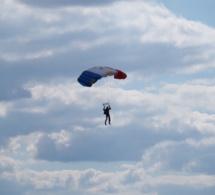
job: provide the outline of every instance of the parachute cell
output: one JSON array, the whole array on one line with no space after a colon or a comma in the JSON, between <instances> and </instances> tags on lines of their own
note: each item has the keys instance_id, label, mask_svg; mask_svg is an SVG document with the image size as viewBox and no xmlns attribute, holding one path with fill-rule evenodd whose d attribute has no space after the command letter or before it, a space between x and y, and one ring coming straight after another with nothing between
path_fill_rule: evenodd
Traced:
<instances>
[{"instance_id":1,"label":"parachute cell","mask_svg":"<svg viewBox=\"0 0 215 195\"><path fill-rule=\"evenodd\" d=\"M87 70L86 70L79 76L78 81L81 85L88 87L90 87L98 80L104 77L110 76L114 76L115 79L125 79L127 77L126 73L125 73L120 70L108 67L93 67L95 68L91 68Z\"/></svg>"}]
</instances>

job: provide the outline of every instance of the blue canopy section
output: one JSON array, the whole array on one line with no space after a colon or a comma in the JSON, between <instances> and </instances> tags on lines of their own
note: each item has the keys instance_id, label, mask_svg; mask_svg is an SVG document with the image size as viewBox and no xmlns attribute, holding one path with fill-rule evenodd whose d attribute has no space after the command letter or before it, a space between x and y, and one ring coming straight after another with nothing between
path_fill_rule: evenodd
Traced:
<instances>
[{"instance_id":1,"label":"blue canopy section","mask_svg":"<svg viewBox=\"0 0 215 195\"><path fill-rule=\"evenodd\" d=\"M79 76L78 81L81 85L88 87L91 87L93 83L95 83L99 78L100 80L102 76L98 74L88 71L85 71Z\"/></svg>"}]
</instances>

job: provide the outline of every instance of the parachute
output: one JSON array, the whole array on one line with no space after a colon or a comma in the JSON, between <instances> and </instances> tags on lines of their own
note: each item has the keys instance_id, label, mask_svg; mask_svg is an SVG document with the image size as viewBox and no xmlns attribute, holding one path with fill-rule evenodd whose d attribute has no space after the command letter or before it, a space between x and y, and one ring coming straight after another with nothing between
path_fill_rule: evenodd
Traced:
<instances>
[{"instance_id":1,"label":"parachute","mask_svg":"<svg viewBox=\"0 0 215 195\"><path fill-rule=\"evenodd\" d=\"M86 70L81 73L77 80L81 85L88 88L92 88L90 91L93 93L94 97L98 100L105 106L105 105L109 105L109 100L113 98L114 91L113 88L115 88L127 77L126 73L125 73L120 70L108 67L101 66L99 67L94 67Z\"/></svg>"},{"instance_id":2,"label":"parachute","mask_svg":"<svg viewBox=\"0 0 215 195\"><path fill-rule=\"evenodd\" d=\"M82 72L82 74L78 77L78 81L81 85L86 87L90 87L99 80L108 76L113 76L115 80L116 79L126 79L127 76L126 73L125 73L120 70L108 67L95 67L91 68Z\"/></svg>"}]
</instances>

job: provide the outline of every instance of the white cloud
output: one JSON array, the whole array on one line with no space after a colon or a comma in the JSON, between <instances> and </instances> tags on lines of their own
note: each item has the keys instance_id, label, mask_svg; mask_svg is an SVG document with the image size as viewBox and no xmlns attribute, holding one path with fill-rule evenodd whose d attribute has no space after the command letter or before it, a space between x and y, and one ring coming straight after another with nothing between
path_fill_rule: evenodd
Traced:
<instances>
[{"instance_id":1,"label":"white cloud","mask_svg":"<svg viewBox=\"0 0 215 195\"><path fill-rule=\"evenodd\" d=\"M214 28L177 16L162 5L150 1L119 1L103 4L84 4L74 6L63 1L59 4L53 0L51 8L45 1L41 6L38 1L27 4L12 0L1 0L0 17L0 76L1 80L0 111L1 146L0 173L0 186L11 186L18 194L53 194L102 195L111 194L118 195L135 194L154 195L171 194L171 188L174 188L174 193L183 194L214 192L214 168L215 158L214 151L215 115L213 70L214 72ZM91 66L111 66L124 70L129 76L123 83L112 83L109 89L99 86L88 89L79 85L76 80L81 72ZM111 107L112 126L105 127L103 123L105 118L101 103L109 98ZM111 170L110 164L117 166L121 163L126 165ZM85 169L74 166L80 162L85 164ZM4 194L15 193L4 187ZM103 99L107 94L108 98ZM94 168L89 167L93 164Z\"/></svg>"},{"instance_id":2,"label":"white cloud","mask_svg":"<svg viewBox=\"0 0 215 195\"><path fill-rule=\"evenodd\" d=\"M184 141L165 141L161 142L146 150L143 156L142 166L146 168L150 172L154 173L155 172L162 172L164 171L169 172L175 172L188 173L194 171L200 173L206 172L210 175L213 175L214 171L210 168L210 164L214 161L214 155L209 151L212 151L214 146L214 138L205 138L197 140L193 139L188 139ZM210 169L210 174L208 171Z\"/></svg>"},{"instance_id":3,"label":"white cloud","mask_svg":"<svg viewBox=\"0 0 215 195\"><path fill-rule=\"evenodd\" d=\"M61 145L65 145L63 146L68 147L70 145L71 139L72 139L71 134L70 134L64 130L62 130L58 133L53 133L49 136L54 140L55 140L57 144Z\"/></svg>"},{"instance_id":4,"label":"white cloud","mask_svg":"<svg viewBox=\"0 0 215 195\"><path fill-rule=\"evenodd\" d=\"M206 147L214 147L214 140L211 138L199 140L194 140L188 139L183 142L176 142L170 141L162 142L148 149L144 153L143 160L133 165L129 164L125 165L122 170L115 172L105 172L94 169L77 170L63 169L61 167L59 171L38 171L28 168L32 163L37 165L37 168L44 163L43 161L31 161L32 156L30 154L27 160L25 159L18 161L6 156L1 158L1 180L12 181L24 186L33 186L32 190L48 191L52 193L52 189L61 191L74 192L78 194L82 192L92 194L107 194L111 193L116 195L120 195L128 193L133 193L138 195L141 192L145 194L160 194L154 189L158 189L163 186L170 185L180 186L182 188L206 189L214 186L214 176L201 173L189 174L190 171L199 165L199 161L197 161L202 154L202 150L207 152ZM34 143L37 142L35 138L42 135L39 133L23 137L21 137L11 140L11 147L15 144L23 145L23 140L28 145L27 149L33 142L31 141L34 137ZM50 134L58 144L64 144L66 132L64 131L58 131L60 132ZM186 164L181 164L182 172L178 169L171 171L171 167L167 167L177 164L170 162L179 160L181 158L185 158L184 162ZM18 150L18 155L22 150ZM11 169L8 169L8 165L10 165ZM142 191L144 189L149 189L146 191ZM189 155L184 154L189 152ZM200 154L198 150L201 150Z\"/></svg>"},{"instance_id":5,"label":"white cloud","mask_svg":"<svg viewBox=\"0 0 215 195\"><path fill-rule=\"evenodd\" d=\"M185 132L188 128L196 130L203 134L208 133L215 133L215 126L214 115L206 112L213 112L214 110L213 104L214 88L212 85L213 81L205 80L195 80L188 83L178 84L163 84L163 86L156 88L155 86L152 92L148 91L128 90L123 89L123 87L110 88L109 101L110 99L113 106L112 112L113 125L117 127L124 126L134 123L157 129L174 129L179 132ZM32 100L36 102L44 100L47 102L46 107L41 108L47 112L48 114L51 110L56 108L56 106L48 102L59 102L65 106L76 105L80 106L79 108L84 111L88 110L92 110L98 105L98 101L96 93L105 96L102 86L98 88L96 87L91 89L82 87L77 84L73 84L73 80L60 80L60 83L56 82L52 84L35 84L28 87L32 93ZM83 118L84 122L100 123L104 120L102 115L98 116L94 118L89 116ZM34 111L40 108L30 107L23 110L30 110ZM121 109L117 111L116 107ZM142 116L144 116L144 121L142 120Z\"/></svg>"},{"instance_id":6,"label":"white cloud","mask_svg":"<svg viewBox=\"0 0 215 195\"><path fill-rule=\"evenodd\" d=\"M0 117L6 117L7 113L10 109L12 106L12 104L11 103L7 103L3 102L5 103L0 103Z\"/></svg>"},{"instance_id":7,"label":"white cloud","mask_svg":"<svg viewBox=\"0 0 215 195\"><path fill-rule=\"evenodd\" d=\"M102 7L77 7L63 8L50 11L37 8L36 13L32 7L19 6L12 12L19 18L21 14L23 22L27 24L30 30L27 31L24 37L22 33L19 37L28 38L28 42L25 44L25 48L36 40L40 42L47 40L46 48L41 48L33 47L35 51L29 52L25 55L19 54L13 49L8 52L3 51L1 58L7 60L18 60L23 59L28 60L43 57L48 57L51 55L56 55L60 52L67 52L73 49L89 50L103 45L118 44L138 44L161 43L170 44L177 47L183 48L201 46L211 46L215 44L212 42L215 33L214 29L198 22L189 21L184 18L179 18L162 6L142 1L126 2L122 1ZM55 39L59 36L66 36L71 33L70 40L65 44L58 44L58 46L49 43L49 37ZM83 32L93 33L90 39L87 38L87 34L85 33L81 36ZM202 58L203 60L207 54L205 48L202 52ZM72 33L79 33L80 37L74 36ZM193 59L196 55L194 56L186 57L186 62L189 58ZM27 21L34 20L34 26ZM10 39L2 40L2 41L10 43ZM14 33L16 40L19 39ZM3 7L8 8L7 4ZM70 19L75 17L76 20ZM36 32L34 30L36 25ZM123 5L124 9L121 9ZM9 19L13 21L15 19Z\"/></svg>"},{"instance_id":8,"label":"white cloud","mask_svg":"<svg viewBox=\"0 0 215 195\"><path fill-rule=\"evenodd\" d=\"M87 192L90 194L106 194L110 193L112 194L119 195L129 193L139 194L139 190L147 188L152 191L144 194L158 194L151 189L167 185L174 185L182 187L193 187L197 189L202 189L214 186L214 176L203 175L195 175L191 176L184 174L168 174L155 176L151 176L145 173L145 171L140 169L136 169L119 172L111 173L107 173L99 171L93 169L89 169L82 171L72 170L52 171L40 171L42 172L28 170L22 171L17 171L13 173L5 173L1 176L5 179L11 179L16 181L23 185L33 185L35 190L38 189L41 191L45 190L51 192L53 188L56 190L62 189L67 189L68 193L74 191L77 193L83 192Z\"/></svg>"}]
</instances>

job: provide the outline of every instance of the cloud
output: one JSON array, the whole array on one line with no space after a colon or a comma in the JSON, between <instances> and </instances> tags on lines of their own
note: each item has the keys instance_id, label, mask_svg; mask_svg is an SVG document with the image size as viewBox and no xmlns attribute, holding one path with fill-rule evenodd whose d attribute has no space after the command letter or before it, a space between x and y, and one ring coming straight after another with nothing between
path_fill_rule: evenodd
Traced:
<instances>
[{"instance_id":1,"label":"cloud","mask_svg":"<svg viewBox=\"0 0 215 195\"><path fill-rule=\"evenodd\" d=\"M34 170L30 168L34 163L37 168L44 163L49 166L48 161L32 161L32 155L28 155L27 160L16 161L11 158L1 155L1 176L0 185L5 185L8 193L14 193L6 186L14 186L18 191L35 194L39 191L43 194L50 192L68 194L72 192L80 195L88 193L91 194L110 194L120 195L133 192L138 195L141 193L146 194L160 194L171 191L178 188L185 193L198 191L206 191L210 193L214 190L214 175L206 173L205 164L201 164L199 160L210 165L211 159L204 159L198 158L210 152L209 147L213 152L214 138L199 139L201 140L189 139L182 141L166 141L147 148L143 154L143 159L135 163L123 165L122 169L117 171L101 171L96 169L90 168L83 170L74 170L66 168L68 164L60 164L65 168L58 170ZM23 150L19 147L14 146L18 144L23 147L24 142L29 146L36 143L41 136L44 137L40 132L38 135L34 134L17 138L11 141L10 146L14 154L23 156ZM69 141L72 137L69 132L63 131L49 135L58 145L58 147L68 146ZM13 154L12 153L6 150L0 154ZM53 150L50 150L51 155ZM30 150L28 152L34 152Z\"/></svg>"},{"instance_id":2,"label":"cloud","mask_svg":"<svg viewBox=\"0 0 215 195\"><path fill-rule=\"evenodd\" d=\"M120 68L124 67L125 71L137 71L147 76L169 73L193 73L213 69L214 55L213 48L211 46L215 30L198 22L189 21L184 18L179 18L172 13L163 6L141 1L128 2L121 1L101 7L85 7L54 9L45 12L40 8L35 12L33 7L26 7L12 1L4 1L0 22L5 35L0 40L2 47L0 48L1 72L2 83L8 83L0 87L2 92L0 99L5 101L20 98L30 98L30 93L24 87L25 83L31 80L41 80L58 77L68 77L77 75L86 67L102 65L116 65ZM7 14L13 12L13 17ZM123 11L120 7L124 7ZM168 26L172 26L171 30Z\"/></svg>"},{"instance_id":3,"label":"cloud","mask_svg":"<svg viewBox=\"0 0 215 195\"><path fill-rule=\"evenodd\" d=\"M96 89L99 94L103 88L93 89L83 88L69 80L64 81L60 80L47 85L40 83L29 84L28 89L32 94L32 98L27 105L25 101L18 103L15 108L9 107L7 112L10 117L2 118L2 124L6 130L11 129L17 126L21 127L23 134L44 130L48 133L43 135L39 140L37 144L38 152L38 158L47 159L57 161L78 161L87 160L94 161L137 160L139 159L144 149L164 139L179 140L191 136L206 135L214 135L214 125L213 114L205 113L213 111L213 107L204 105L206 99L209 105L212 105L213 90L211 90L211 82L206 80L192 83L184 85L171 85L167 84L162 87L154 88L153 92L149 91L126 90L120 87L121 86L111 89L112 101L113 109L111 113L113 122L110 130L106 131L103 126L104 118L102 114L102 107L97 109L98 103L94 95ZM63 131L66 133L66 137L71 136L71 140L67 140L66 145L56 140L64 135ZM5 131L5 136L15 136L20 134L20 132L14 131ZM56 135L53 131L57 132L62 129L64 130ZM146 137L152 137L152 139L145 141ZM110 142L112 147L106 147ZM184 96L189 97L186 101ZM75 110L76 114L70 111ZM90 115L85 114L91 111ZM15 122L10 123L11 119ZM138 107L135 105L138 101ZM197 100L198 93L200 95ZM198 111L194 110L198 107ZM15 112L12 110L20 110ZM105 152L102 151L106 148ZM129 140L129 143L125 140Z\"/></svg>"},{"instance_id":4,"label":"cloud","mask_svg":"<svg viewBox=\"0 0 215 195\"><path fill-rule=\"evenodd\" d=\"M110 0L103 2L102 2L98 0L89 1L85 0L72 0L70 1L66 0L60 1L60 2L56 0L52 1L50 0L46 0L42 2L37 2L37 3L34 1L18 0L21 2L28 5L39 7L49 8L52 7L57 7L74 6L93 6L102 5L111 4L111 3L119 1L120 0Z\"/></svg>"},{"instance_id":5,"label":"cloud","mask_svg":"<svg viewBox=\"0 0 215 195\"><path fill-rule=\"evenodd\" d=\"M20 184L16 187L19 189L22 185L22 189L25 189L25 192L29 192L36 193L36 191L40 191L41 193L50 192L61 192L67 194L73 192L79 194L83 194L87 193L92 194L107 194L109 193L117 195L125 194L133 192L138 195L142 192L144 194L161 194L167 191L170 192L174 189L171 187L178 188L186 193L189 192L193 192L197 190L211 192L214 188L214 176L202 175L171 174L160 174L157 172L156 176L152 176L147 173L145 169L138 166L140 165L136 165L130 168L128 167L122 171L112 172L104 172L93 169L87 169L82 171L76 170L47 171L18 170L11 173L4 173L1 177L6 181L10 181L10 183L15 183ZM32 186L30 190L28 186ZM167 186L171 186L169 189Z\"/></svg>"},{"instance_id":6,"label":"cloud","mask_svg":"<svg viewBox=\"0 0 215 195\"><path fill-rule=\"evenodd\" d=\"M193 143L204 141L202 140L190 140L190 139L180 142L165 141L160 143L145 151L145 153L143 156L143 166L146 167L146 166L153 171L168 171L166 170L172 171L189 172L191 171L203 173L212 174L215 172L210 165L214 160L214 155L209 151L213 150L214 142L211 144L212 139L206 137L204 140L205 145L201 147L197 147L190 143L195 142Z\"/></svg>"},{"instance_id":7,"label":"cloud","mask_svg":"<svg viewBox=\"0 0 215 195\"><path fill-rule=\"evenodd\" d=\"M115 136L113 130L108 132L102 131L92 131L88 132L71 133L71 141L67 142L68 145L52 139L51 136L53 135L45 136L41 137L38 141L36 146L37 150L36 158L41 159L52 161L97 161L101 162L116 161L129 161L138 160L141 154L146 146L153 143L154 140L149 141L144 144L142 139L138 138L139 133L141 136L141 133L137 131L131 132L124 130L120 130ZM130 135L130 144L127 143L128 138Z\"/></svg>"},{"instance_id":8,"label":"cloud","mask_svg":"<svg viewBox=\"0 0 215 195\"><path fill-rule=\"evenodd\" d=\"M45 1L41 2L5 0L0 8L0 76L1 80L0 89L0 147L0 186L11 186L3 190L5 194L14 194L14 187L18 194L55 194L102 195L109 194L120 195L133 194L156 195L172 193L214 193L214 135L215 131L214 110L214 38L214 28L176 15L161 4L149 1ZM77 83L77 77L86 69L94 66L109 66L118 68L129 74L125 82L113 83L108 94L111 105L112 125L105 128L101 100L107 90L98 85L92 88L84 88Z\"/></svg>"}]
</instances>

